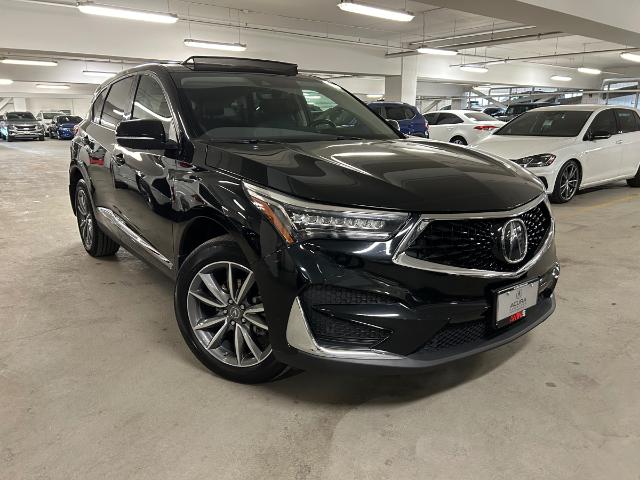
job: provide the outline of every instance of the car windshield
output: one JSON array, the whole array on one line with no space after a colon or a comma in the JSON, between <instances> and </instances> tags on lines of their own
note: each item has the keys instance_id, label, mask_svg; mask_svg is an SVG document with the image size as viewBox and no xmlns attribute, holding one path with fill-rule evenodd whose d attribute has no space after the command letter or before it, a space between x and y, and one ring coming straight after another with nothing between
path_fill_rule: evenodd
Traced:
<instances>
[{"instance_id":1,"label":"car windshield","mask_svg":"<svg viewBox=\"0 0 640 480\"><path fill-rule=\"evenodd\" d=\"M54 118L54 117L59 114L56 112L43 112L42 115L44 119L49 120Z\"/></svg>"},{"instance_id":2,"label":"car windshield","mask_svg":"<svg viewBox=\"0 0 640 480\"><path fill-rule=\"evenodd\" d=\"M58 116L57 119L57 123L71 123L76 124L81 122L82 118L78 116Z\"/></svg>"},{"instance_id":3,"label":"car windshield","mask_svg":"<svg viewBox=\"0 0 640 480\"><path fill-rule=\"evenodd\" d=\"M495 121L495 118L494 118L487 114L482 112L467 112L463 115L473 121Z\"/></svg>"},{"instance_id":4,"label":"car windshield","mask_svg":"<svg viewBox=\"0 0 640 480\"><path fill-rule=\"evenodd\" d=\"M195 137L221 141L266 141L289 142L324 140L347 137L361 139L397 139L398 135L366 106L336 85L317 79L305 77L257 74L226 74L207 72L174 73L188 122Z\"/></svg>"},{"instance_id":5,"label":"car windshield","mask_svg":"<svg viewBox=\"0 0 640 480\"><path fill-rule=\"evenodd\" d=\"M35 120L35 118L32 113L28 112L10 112L6 113L6 119L9 120Z\"/></svg>"},{"instance_id":6,"label":"car windshield","mask_svg":"<svg viewBox=\"0 0 640 480\"><path fill-rule=\"evenodd\" d=\"M574 110L548 110L544 111L536 110L532 110L521 115L504 126L494 133L494 135L531 136L554 137L574 137L579 134L592 112L587 110L582 111Z\"/></svg>"}]
</instances>

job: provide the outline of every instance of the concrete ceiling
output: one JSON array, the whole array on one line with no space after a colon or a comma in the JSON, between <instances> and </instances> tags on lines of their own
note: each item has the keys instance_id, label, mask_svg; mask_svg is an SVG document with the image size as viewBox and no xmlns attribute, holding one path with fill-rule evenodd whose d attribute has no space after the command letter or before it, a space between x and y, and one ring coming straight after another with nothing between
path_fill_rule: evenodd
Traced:
<instances>
[{"instance_id":1,"label":"concrete ceiling","mask_svg":"<svg viewBox=\"0 0 640 480\"><path fill-rule=\"evenodd\" d=\"M182 39L190 37L227 42L241 41L250 47L243 55L297 62L302 70L332 74L348 74L356 77L394 75L400 72L399 58L385 58L385 54L402 52L422 44L458 49L464 55L447 59L422 56L420 77L438 81L467 82L471 84L513 81L515 85L544 80L557 69L587 65L623 75L640 74L637 67L619 58L619 50L628 45L640 45L640 30L622 14L603 13L593 2L578 2L582 8L576 9L576 0L413 0L366 0L373 4L399 9L405 8L417 14L409 23L387 21L341 11L336 5L337 0L167 0L103 0L110 5L176 13L181 19L176 25L163 26L83 15L76 9L74 0L0 0L4 23L0 33L0 55L31 56L59 59L59 67L53 68L0 66L0 78L13 78L24 89L29 80L69 82L80 87L96 80L81 76L82 69L115 71L146 59L181 59L194 54L221 54L182 46ZM538 57L496 68L492 75L461 74L455 66L461 63L482 62L484 58ZM592 78L577 83L576 88L591 88L600 81ZM74 33L51 42L52 30ZM619 49L613 52L582 55L581 51ZM634 0L615 0L631 4ZM362 83L362 91L371 84ZM594 20L600 14L603 21Z\"/></svg>"}]
</instances>

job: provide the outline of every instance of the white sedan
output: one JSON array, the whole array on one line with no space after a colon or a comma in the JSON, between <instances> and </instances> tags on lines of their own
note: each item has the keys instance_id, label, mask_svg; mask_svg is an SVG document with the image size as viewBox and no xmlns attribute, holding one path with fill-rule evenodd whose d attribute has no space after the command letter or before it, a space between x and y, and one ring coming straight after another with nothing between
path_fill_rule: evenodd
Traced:
<instances>
[{"instance_id":1,"label":"white sedan","mask_svg":"<svg viewBox=\"0 0 640 480\"><path fill-rule=\"evenodd\" d=\"M430 140L431 139L463 145L473 145L490 134L495 130L504 125L506 123L495 119L486 113L469 110L443 110L424 114L428 122Z\"/></svg>"},{"instance_id":2,"label":"white sedan","mask_svg":"<svg viewBox=\"0 0 640 480\"><path fill-rule=\"evenodd\" d=\"M476 149L511 160L527 169L543 182L552 201L562 203L570 201L579 189L625 179L630 186L640 188L640 117L636 109L607 105L576 105L543 107L527 112L516 118L477 145Z\"/></svg>"}]
</instances>

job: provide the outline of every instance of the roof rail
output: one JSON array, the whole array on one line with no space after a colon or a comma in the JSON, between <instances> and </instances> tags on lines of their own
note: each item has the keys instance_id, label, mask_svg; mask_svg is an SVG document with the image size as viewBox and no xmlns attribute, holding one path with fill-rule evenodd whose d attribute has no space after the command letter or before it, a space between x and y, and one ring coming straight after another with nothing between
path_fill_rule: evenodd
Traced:
<instances>
[{"instance_id":1,"label":"roof rail","mask_svg":"<svg viewBox=\"0 0 640 480\"><path fill-rule=\"evenodd\" d=\"M275 61L256 59L232 57L198 56L192 56L183 61L182 65L193 70L204 71L241 72L264 73L292 76L297 75L298 69L296 64Z\"/></svg>"}]
</instances>

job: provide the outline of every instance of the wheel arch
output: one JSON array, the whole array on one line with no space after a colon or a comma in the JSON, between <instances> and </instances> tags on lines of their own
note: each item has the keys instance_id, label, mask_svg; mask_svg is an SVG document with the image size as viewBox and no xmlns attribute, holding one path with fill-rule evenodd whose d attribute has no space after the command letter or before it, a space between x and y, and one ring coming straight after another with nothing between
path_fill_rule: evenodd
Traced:
<instances>
[{"instance_id":1,"label":"wheel arch","mask_svg":"<svg viewBox=\"0 0 640 480\"><path fill-rule=\"evenodd\" d=\"M77 184L78 184L79 180L84 179L84 176L81 170L74 164L70 169L69 174L69 196L72 208L74 215L76 214L75 197Z\"/></svg>"},{"instance_id":2,"label":"wheel arch","mask_svg":"<svg viewBox=\"0 0 640 480\"><path fill-rule=\"evenodd\" d=\"M193 251L208 240L231 233L231 230L226 223L209 215L200 215L188 221L179 232L177 242L178 247L177 256L177 266L179 267L189 255Z\"/></svg>"}]
</instances>

